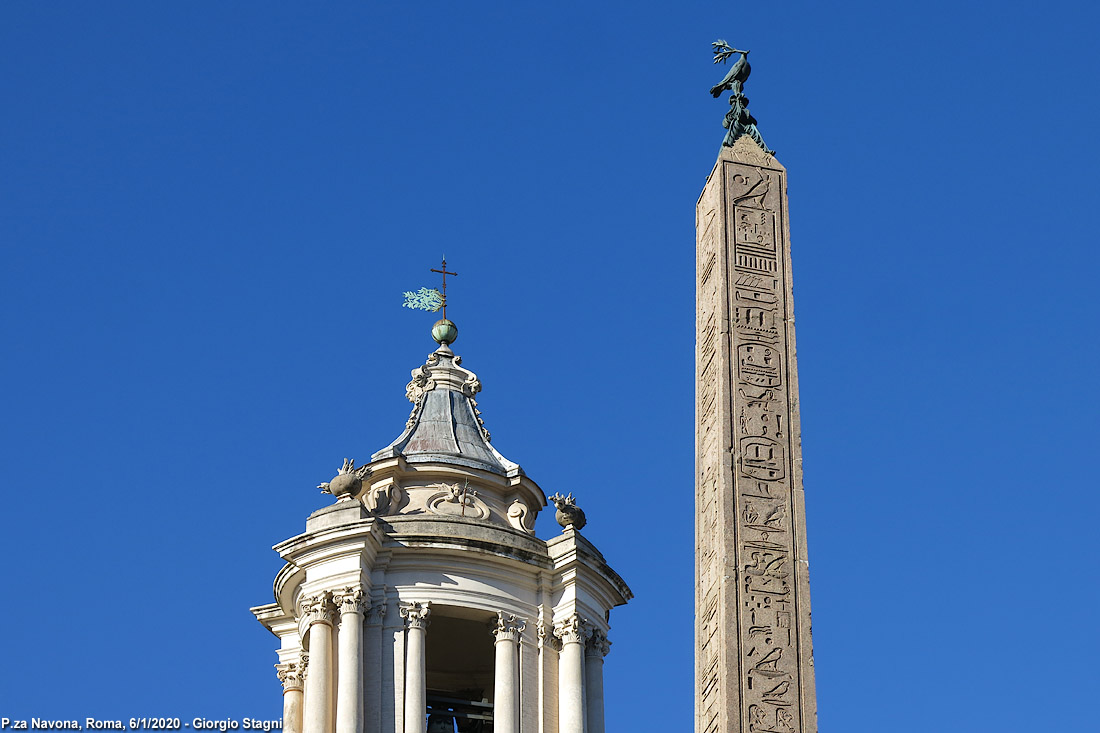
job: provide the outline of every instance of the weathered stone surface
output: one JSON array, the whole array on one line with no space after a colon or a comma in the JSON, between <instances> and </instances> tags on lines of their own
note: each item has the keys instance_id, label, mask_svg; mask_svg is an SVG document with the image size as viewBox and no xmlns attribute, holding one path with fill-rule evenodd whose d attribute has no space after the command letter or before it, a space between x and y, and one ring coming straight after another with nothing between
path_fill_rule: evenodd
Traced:
<instances>
[{"instance_id":1,"label":"weathered stone surface","mask_svg":"<svg viewBox=\"0 0 1100 733\"><path fill-rule=\"evenodd\" d=\"M313 532L328 528L356 522L370 518L369 514L359 501L345 501L333 504L314 511L309 517L306 524L307 532Z\"/></svg>"},{"instance_id":2,"label":"weathered stone surface","mask_svg":"<svg viewBox=\"0 0 1100 733\"><path fill-rule=\"evenodd\" d=\"M744 136L731 147L723 147L697 205L696 488L696 733L808 733L817 730L802 476L790 252L785 168Z\"/></svg>"}]
</instances>

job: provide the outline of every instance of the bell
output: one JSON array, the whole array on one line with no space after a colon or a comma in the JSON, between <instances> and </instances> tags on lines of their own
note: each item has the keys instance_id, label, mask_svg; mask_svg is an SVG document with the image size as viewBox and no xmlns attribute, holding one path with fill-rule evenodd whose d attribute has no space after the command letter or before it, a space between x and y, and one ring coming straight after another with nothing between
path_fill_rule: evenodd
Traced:
<instances>
[{"instance_id":1,"label":"bell","mask_svg":"<svg viewBox=\"0 0 1100 733\"><path fill-rule=\"evenodd\" d=\"M454 719L450 715L438 714L434 713L428 716L427 729L427 733L455 733Z\"/></svg>"}]
</instances>

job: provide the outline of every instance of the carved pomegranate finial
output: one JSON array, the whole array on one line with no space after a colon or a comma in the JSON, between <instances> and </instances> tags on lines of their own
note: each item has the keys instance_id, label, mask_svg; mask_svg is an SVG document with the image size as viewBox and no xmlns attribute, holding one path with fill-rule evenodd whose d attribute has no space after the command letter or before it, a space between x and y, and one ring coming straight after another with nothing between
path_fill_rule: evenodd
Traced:
<instances>
[{"instance_id":1,"label":"carved pomegranate finial","mask_svg":"<svg viewBox=\"0 0 1100 733\"><path fill-rule=\"evenodd\" d=\"M328 482L320 483L318 487L322 493L332 494L339 500L348 500L355 499L362 490L362 479L366 478L371 475L371 470L365 466L355 468L354 460L345 458L342 466L337 475Z\"/></svg>"},{"instance_id":2,"label":"carved pomegranate finial","mask_svg":"<svg viewBox=\"0 0 1100 733\"><path fill-rule=\"evenodd\" d=\"M567 496L562 496L559 492L548 498L554 503L556 509L555 518L562 527L567 530L571 528L578 531L586 525L586 518L584 512L577 506L571 493Z\"/></svg>"}]
</instances>

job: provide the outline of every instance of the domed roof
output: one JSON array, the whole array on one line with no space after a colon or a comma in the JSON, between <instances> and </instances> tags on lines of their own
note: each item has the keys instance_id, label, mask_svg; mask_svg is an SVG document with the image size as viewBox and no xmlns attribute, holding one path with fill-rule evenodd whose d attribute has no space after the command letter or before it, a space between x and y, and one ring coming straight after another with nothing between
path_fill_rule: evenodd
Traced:
<instances>
[{"instance_id":1,"label":"domed roof","mask_svg":"<svg viewBox=\"0 0 1100 733\"><path fill-rule=\"evenodd\" d=\"M414 406L403 433L389 445L371 456L371 462L400 455L409 463L447 463L485 470L505 476L523 475L521 467L503 457L490 443L490 433L485 429L474 397L481 389L481 384L474 373L461 367L461 357L454 354L447 344L442 344L436 351L429 355L426 364L412 371L412 380L407 386L407 396Z\"/></svg>"}]
</instances>

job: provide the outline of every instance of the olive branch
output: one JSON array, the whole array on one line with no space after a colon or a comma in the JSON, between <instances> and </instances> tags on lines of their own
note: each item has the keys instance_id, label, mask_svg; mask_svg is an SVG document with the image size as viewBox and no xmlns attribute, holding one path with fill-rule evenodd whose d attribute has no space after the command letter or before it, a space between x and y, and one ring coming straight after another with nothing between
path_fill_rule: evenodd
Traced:
<instances>
[{"instance_id":1,"label":"olive branch","mask_svg":"<svg viewBox=\"0 0 1100 733\"><path fill-rule=\"evenodd\" d=\"M712 63L725 63L729 57L735 53L735 51L726 41L719 39L712 43L713 52L715 57Z\"/></svg>"},{"instance_id":2,"label":"olive branch","mask_svg":"<svg viewBox=\"0 0 1100 733\"><path fill-rule=\"evenodd\" d=\"M412 309L417 309L432 312L440 310L444 303L442 294L438 290L426 288L422 288L414 292L408 291L404 292L405 300L402 306Z\"/></svg>"}]
</instances>

